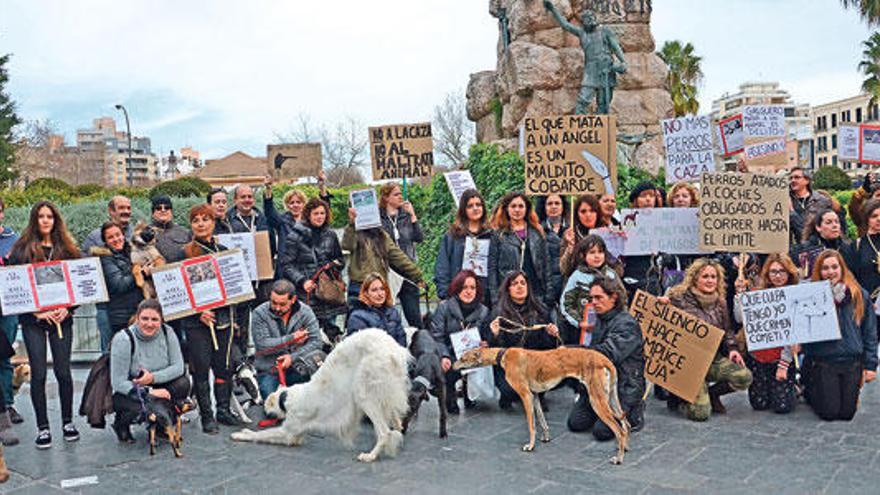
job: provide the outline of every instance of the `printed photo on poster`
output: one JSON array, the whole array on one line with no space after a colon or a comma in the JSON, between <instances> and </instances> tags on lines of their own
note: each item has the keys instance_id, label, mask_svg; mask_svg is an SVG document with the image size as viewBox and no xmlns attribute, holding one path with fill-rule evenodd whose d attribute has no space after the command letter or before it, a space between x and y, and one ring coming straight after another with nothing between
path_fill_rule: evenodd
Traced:
<instances>
[{"instance_id":1,"label":"printed photo on poster","mask_svg":"<svg viewBox=\"0 0 880 495\"><path fill-rule=\"evenodd\" d=\"M860 157L858 161L869 164L880 164L880 126L864 125L860 127Z\"/></svg>"},{"instance_id":2,"label":"printed photo on poster","mask_svg":"<svg viewBox=\"0 0 880 495\"><path fill-rule=\"evenodd\" d=\"M725 157L741 152L745 144L745 138L743 130L743 121L742 114L738 114L719 121L718 128L718 141L721 155Z\"/></svg>"},{"instance_id":3,"label":"printed photo on poster","mask_svg":"<svg viewBox=\"0 0 880 495\"><path fill-rule=\"evenodd\" d=\"M464 256L462 264L462 270L471 270L475 272L478 277L488 277L488 257L490 240L486 239L478 239L471 236L467 236L465 242Z\"/></svg>"},{"instance_id":4,"label":"printed photo on poster","mask_svg":"<svg viewBox=\"0 0 880 495\"><path fill-rule=\"evenodd\" d=\"M54 261L0 268L0 305L4 314L9 315L28 313L54 308L105 302L109 299L99 258L89 257L74 260Z\"/></svg>"},{"instance_id":5,"label":"printed photo on poster","mask_svg":"<svg viewBox=\"0 0 880 495\"><path fill-rule=\"evenodd\" d=\"M371 188L362 190L350 191L350 204L356 211L355 230L362 230L379 227L381 226L381 218L375 190Z\"/></svg>"},{"instance_id":6,"label":"printed photo on poster","mask_svg":"<svg viewBox=\"0 0 880 495\"><path fill-rule=\"evenodd\" d=\"M208 309L213 306L222 305L226 299L224 290L218 276L216 264L213 258L209 256L186 261L194 261L190 263L184 262L182 268L184 275L184 280L194 307Z\"/></svg>"}]
</instances>

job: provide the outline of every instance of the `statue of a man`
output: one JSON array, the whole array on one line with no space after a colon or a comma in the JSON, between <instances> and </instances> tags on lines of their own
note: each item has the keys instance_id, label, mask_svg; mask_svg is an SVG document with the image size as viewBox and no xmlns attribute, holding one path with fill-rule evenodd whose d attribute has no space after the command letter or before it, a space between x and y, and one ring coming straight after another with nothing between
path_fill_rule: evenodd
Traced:
<instances>
[{"instance_id":1,"label":"statue of a man","mask_svg":"<svg viewBox=\"0 0 880 495\"><path fill-rule=\"evenodd\" d=\"M578 37L584 54L584 69L575 113L585 114L591 102L596 99L596 114L608 114L618 74L626 72L627 66L617 37L608 27L600 26L593 12L589 9L584 9L581 19L583 27L579 27L566 20L550 0L543 0L544 6L553 16L563 29Z\"/></svg>"}]
</instances>

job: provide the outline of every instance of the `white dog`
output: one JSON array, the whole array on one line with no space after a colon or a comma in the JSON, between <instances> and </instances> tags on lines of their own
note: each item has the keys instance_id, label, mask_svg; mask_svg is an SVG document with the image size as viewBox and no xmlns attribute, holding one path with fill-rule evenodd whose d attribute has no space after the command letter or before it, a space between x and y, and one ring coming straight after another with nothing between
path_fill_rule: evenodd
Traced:
<instances>
[{"instance_id":1,"label":"white dog","mask_svg":"<svg viewBox=\"0 0 880 495\"><path fill-rule=\"evenodd\" d=\"M382 330L367 329L355 333L338 344L309 382L279 389L268 396L264 404L267 416L285 419L281 426L260 431L244 429L231 435L232 440L296 446L301 444L305 433L312 431L333 433L349 446L354 443L362 417L366 415L373 424L376 435L376 443L372 451L359 454L357 460L372 463L382 451L393 457L402 443L401 420L408 410L407 402L409 387L408 368L409 352Z\"/></svg>"}]
</instances>

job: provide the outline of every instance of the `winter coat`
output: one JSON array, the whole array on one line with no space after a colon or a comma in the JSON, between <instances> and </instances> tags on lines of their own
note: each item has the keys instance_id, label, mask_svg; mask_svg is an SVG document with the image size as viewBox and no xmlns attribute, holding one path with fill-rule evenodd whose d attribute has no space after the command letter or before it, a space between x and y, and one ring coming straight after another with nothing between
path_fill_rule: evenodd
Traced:
<instances>
[{"instance_id":1,"label":"winter coat","mask_svg":"<svg viewBox=\"0 0 880 495\"><path fill-rule=\"evenodd\" d=\"M645 357L644 359L642 333L637 321L626 311L619 309L614 309L606 313L598 315L597 322L593 331L589 348L600 352L612 361L618 372L618 388L620 400L624 409L628 410L640 403L644 394L646 385L644 374Z\"/></svg>"},{"instance_id":2,"label":"winter coat","mask_svg":"<svg viewBox=\"0 0 880 495\"><path fill-rule=\"evenodd\" d=\"M599 270L594 269L582 264L567 279L559 300L559 310L569 324L577 328L582 320L585 307L589 297L590 286L598 275L617 281L623 287L619 274L608 265Z\"/></svg>"},{"instance_id":3,"label":"winter coat","mask_svg":"<svg viewBox=\"0 0 880 495\"><path fill-rule=\"evenodd\" d=\"M497 301L501 284L507 275L521 269L525 266L525 261L521 259L523 251L523 242L513 231L495 231L493 235L489 250L488 270L489 290L492 300ZM555 268L551 266L550 256L546 238L529 225L525 241L527 245L531 263L535 273L534 280L528 280L530 290L540 297L548 307L553 307L556 302L553 298L553 294L558 294L556 287L561 286L558 263Z\"/></svg>"},{"instance_id":4,"label":"winter coat","mask_svg":"<svg viewBox=\"0 0 880 495\"><path fill-rule=\"evenodd\" d=\"M230 224L226 217L222 218L215 218L215 225L213 234L216 235L230 234L234 233Z\"/></svg>"},{"instance_id":5,"label":"winter coat","mask_svg":"<svg viewBox=\"0 0 880 495\"><path fill-rule=\"evenodd\" d=\"M437 290L438 298L443 299L448 298L448 287L452 280L462 268L464 256L465 247L467 236L455 236L451 232L447 232L441 240L440 249L436 259L434 277L435 286ZM491 242L492 234L491 230L486 230L476 236L477 240L483 240ZM485 291L487 288L487 277L479 277Z\"/></svg>"},{"instance_id":6,"label":"winter coat","mask_svg":"<svg viewBox=\"0 0 880 495\"><path fill-rule=\"evenodd\" d=\"M184 361L179 341L174 331L168 325L163 325L154 335L149 337L143 334L136 324L129 326L127 331L121 331L116 333L111 342L110 361L110 379L113 392L127 395L131 393L134 388L132 378L137 376L141 369L149 370L154 375L154 383L158 385L172 382L184 374Z\"/></svg>"},{"instance_id":7,"label":"winter coat","mask_svg":"<svg viewBox=\"0 0 880 495\"><path fill-rule=\"evenodd\" d=\"M862 186L853 193L847 207L850 215L850 217L857 228L857 235L860 237L864 236L867 232L867 220L865 217L863 208L865 203L872 197Z\"/></svg>"},{"instance_id":8,"label":"winter coat","mask_svg":"<svg viewBox=\"0 0 880 495\"><path fill-rule=\"evenodd\" d=\"M110 328L115 331L128 326L128 322L138 305L143 299L143 290L136 285L132 271L129 245L126 243L122 251L115 252L105 247L91 247L90 255L100 257L101 263L109 298L108 302L99 305L107 310L109 316Z\"/></svg>"},{"instance_id":9,"label":"winter coat","mask_svg":"<svg viewBox=\"0 0 880 495\"><path fill-rule=\"evenodd\" d=\"M454 350L449 335L469 328L480 329L489 315L489 310L483 304L479 304L465 319L463 315L460 303L457 297L453 296L441 302L433 313L429 325L429 329L441 352L442 356L454 361L455 357Z\"/></svg>"},{"instance_id":10,"label":"winter coat","mask_svg":"<svg viewBox=\"0 0 880 495\"><path fill-rule=\"evenodd\" d=\"M810 191L810 194L804 199L798 199L791 195L792 209L789 214L790 220L790 227L791 245L797 244L802 238L803 230L809 218L817 213L819 210L832 208L832 204L831 200L815 191Z\"/></svg>"},{"instance_id":11,"label":"winter coat","mask_svg":"<svg viewBox=\"0 0 880 495\"><path fill-rule=\"evenodd\" d=\"M403 347L406 347L406 336L398 310L392 306L384 306L377 308L367 305L357 299L347 320L347 334L350 335L358 331L370 328L376 328L384 330L387 333L399 344Z\"/></svg>"},{"instance_id":12,"label":"winter coat","mask_svg":"<svg viewBox=\"0 0 880 495\"><path fill-rule=\"evenodd\" d=\"M0 232L0 257L6 257L9 253L11 249L13 244L17 241L19 237L17 233L11 228L5 225Z\"/></svg>"},{"instance_id":13,"label":"winter coat","mask_svg":"<svg viewBox=\"0 0 880 495\"><path fill-rule=\"evenodd\" d=\"M415 244L422 242L424 238L421 228L418 222L413 222L410 214L400 208L394 218L390 217L385 209L380 209L380 214L383 228L406 255L412 260L416 260L416 253Z\"/></svg>"},{"instance_id":14,"label":"winter coat","mask_svg":"<svg viewBox=\"0 0 880 495\"><path fill-rule=\"evenodd\" d=\"M836 306L837 314L841 335L841 339L803 344L805 355L809 358L829 362L843 362L860 361L865 370L876 370L878 363L878 348L877 319L867 291L862 288L862 295L865 302L864 312L860 324L856 324L854 317L854 306L849 294L842 304Z\"/></svg>"},{"instance_id":15,"label":"winter coat","mask_svg":"<svg viewBox=\"0 0 880 495\"><path fill-rule=\"evenodd\" d=\"M233 309L236 306L223 306L212 309L215 316L215 329L220 330L229 328L232 324L233 318ZM209 328L200 321L200 312L178 320L183 330L188 332L197 331L209 331ZM207 254L211 254L211 251L205 250L199 242L194 240L184 246L183 251L184 259L196 258ZM221 244L215 242L215 252L221 252L229 249Z\"/></svg>"},{"instance_id":16,"label":"winter coat","mask_svg":"<svg viewBox=\"0 0 880 495\"><path fill-rule=\"evenodd\" d=\"M113 392L110 383L110 357L108 353L99 357L91 368L82 392L82 397L79 412L79 416L85 416L89 425L93 428L103 429L106 425L105 416L114 412L112 398Z\"/></svg>"},{"instance_id":17,"label":"winter coat","mask_svg":"<svg viewBox=\"0 0 880 495\"><path fill-rule=\"evenodd\" d=\"M309 307L298 300L293 303L291 310L292 312L286 324L282 318L275 315L271 310L271 303L267 301L258 306L251 313L252 322L251 329L254 344L257 354L254 365L259 372L269 372L275 364L277 358L286 353L293 359L304 356L316 350L321 350L323 345L319 325L314 313ZM303 329L308 331L308 339L300 345L294 344L284 345L291 337L294 332ZM284 346L272 351L266 351L277 346Z\"/></svg>"},{"instance_id":18,"label":"winter coat","mask_svg":"<svg viewBox=\"0 0 880 495\"><path fill-rule=\"evenodd\" d=\"M818 255L821 250L830 249L837 250L843 255L848 258L850 253L850 242L842 236L836 239L830 240L825 239L814 233L806 240L791 248L790 256L797 266L803 268L800 258L802 254L809 259L803 260L812 263ZM810 266L806 273L808 277L812 270L812 266ZM847 258L845 261L849 267L851 262ZM812 252L817 252L812 257L807 254Z\"/></svg>"},{"instance_id":19,"label":"winter coat","mask_svg":"<svg viewBox=\"0 0 880 495\"><path fill-rule=\"evenodd\" d=\"M232 233L254 233L260 231L266 231L270 234L269 236L270 249L273 257L276 251L276 244L275 237L269 226L267 216L262 213L258 208L253 207L251 217L244 217L238 214L238 211L235 207L228 211L226 219L229 223ZM272 204L270 200L269 204Z\"/></svg>"},{"instance_id":20,"label":"winter coat","mask_svg":"<svg viewBox=\"0 0 880 495\"><path fill-rule=\"evenodd\" d=\"M100 227L90 232L84 240L81 246L81 250L84 256L90 256L91 248L96 247L106 247L106 246L101 236L101 229ZM132 237L134 229L133 223L129 222L126 226L123 233L126 241L130 241ZM2 249L0 249L0 253L2 253Z\"/></svg>"},{"instance_id":21,"label":"winter coat","mask_svg":"<svg viewBox=\"0 0 880 495\"><path fill-rule=\"evenodd\" d=\"M685 289L681 285L670 290L669 297L672 305L683 311L723 330L725 334L717 352L726 357L730 351L737 350L734 327L731 323L730 314L725 300L720 298L713 304L707 307L702 306L690 289Z\"/></svg>"},{"instance_id":22,"label":"winter coat","mask_svg":"<svg viewBox=\"0 0 880 495\"><path fill-rule=\"evenodd\" d=\"M558 341L544 330L528 330L517 333L511 333L501 330L497 337L491 334L490 323L500 316L500 309L496 306L492 311L489 317L484 320L480 331L482 340L486 341L490 347L500 347L504 348L517 347L536 350L544 350L556 348ZM526 326L553 323L552 317L544 311L527 318L520 319L515 316L506 318L518 324Z\"/></svg>"},{"instance_id":23,"label":"winter coat","mask_svg":"<svg viewBox=\"0 0 880 495\"><path fill-rule=\"evenodd\" d=\"M279 214L272 203L272 207L268 208L264 207L267 219L270 226L276 233L278 241L278 255L279 259L284 253L287 247L286 240L295 227L299 222L295 220L292 214L288 211ZM271 203L271 199L265 199L265 203Z\"/></svg>"},{"instance_id":24,"label":"winter coat","mask_svg":"<svg viewBox=\"0 0 880 495\"><path fill-rule=\"evenodd\" d=\"M172 222L163 223L155 220L150 224L156 230L156 248L168 263L178 262L184 259L183 247L192 240L192 235L190 231Z\"/></svg>"},{"instance_id":25,"label":"winter coat","mask_svg":"<svg viewBox=\"0 0 880 495\"><path fill-rule=\"evenodd\" d=\"M850 245L848 256L844 255L845 261L862 288L866 290L874 297L877 290L880 285L880 273L878 273L878 255L874 250L874 246L880 251L880 235L877 234L870 236L870 242L867 234Z\"/></svg>"},{"instance_id":26,"label":"winter coat","mask_svg":"<svg viewBox=\"0 0 880 495\"><path fill-rule=\"evenodd\" d=\"M297 289L299 299L312 306L323 306L322 302L306 294L303 286L306 281L315 278L319 269L333 262L339 263L333 269L340 272L344 266L344 259L336 233L325 224L319 230L299 223L293 226L292 230L284 242L284 248L280 250L278 265L278 272L280 276L294 283Z\"/></svg>"},{"instance_id":27,"label":"winter coat","mask_svg":"<svg viewBox=\"0 0 880 495\"><path fill-rule=\"evenodd\" d=\"M384 247L387 254L387 259L381 259L368 244L365 249L358 249L358 236L353 226L349 224L344 230L341 248L350 252L351 256L348 271L350 282L360 284L369 273L375 272L387 278L389 267L406 278L417 283L423 280L421 272L417 265L397 246L389 235L383 230L379 230Z\"/></svg>"}]
</instances>

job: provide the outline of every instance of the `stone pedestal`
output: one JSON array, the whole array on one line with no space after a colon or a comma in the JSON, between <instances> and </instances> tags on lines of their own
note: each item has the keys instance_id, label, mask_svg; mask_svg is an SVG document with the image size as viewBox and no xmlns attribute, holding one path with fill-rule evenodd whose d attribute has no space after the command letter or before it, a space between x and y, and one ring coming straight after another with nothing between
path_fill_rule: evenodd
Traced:
<instances>
[{"instance_id":1,"label":"stone pedestal","mask_svg":"<svg viewBox=\"0 0 880 495\"><path fill-rule=\"evenodd\" d=\"M517 130L525 117L573 113L578 95L584 62L578 38L562 30L545 8L541 0L490 0L489 14L497 18L506 17L510 38L510 46L505 50L499 27L497 70L472 73L467 90L468 118L476 123L476 137L479 142L508 141L517 136ZM653 137L635 146L620 144L622 161L656 172L663 162L659 120L673 116L673 105L666 85L667 67L655 53L655 43L650 31L651 0L552 0L560 12L572 23L578 25L583 9L593 9L601 23L617 33L629 70L619 77L610 112L618 117L618 134L652 133Z\"/></svg>"}]
</instances>

